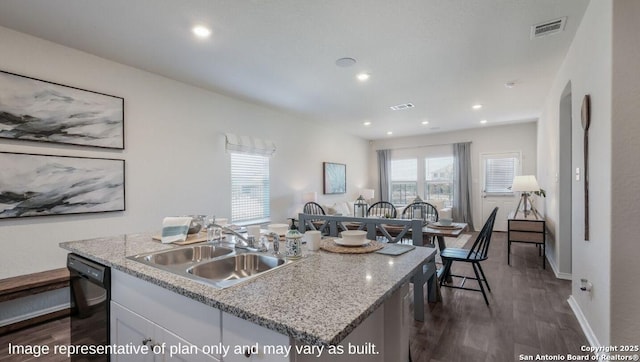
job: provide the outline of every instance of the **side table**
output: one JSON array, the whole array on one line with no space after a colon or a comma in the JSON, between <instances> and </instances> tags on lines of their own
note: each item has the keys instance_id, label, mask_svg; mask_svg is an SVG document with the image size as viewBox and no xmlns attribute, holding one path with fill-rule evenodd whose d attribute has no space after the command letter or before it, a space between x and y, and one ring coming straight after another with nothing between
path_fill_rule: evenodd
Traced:
<instances>
[{"instance_id":1,"label":"side table","mask_svg":"<svg viewBox=\"0 0 640 362\"><path fill-rule=\"evenodd\" d=\"M526 243L532 243L542 248L541 252L543 269L546 269L546 249L545 245L546 235L546 229L545 220L540 217L536 218L535 214L531 214L526 217L521 213L512 213L509 214L508 223L508 266L510 263L511 243L515 242Z\"/></svg>"}]
</instances>

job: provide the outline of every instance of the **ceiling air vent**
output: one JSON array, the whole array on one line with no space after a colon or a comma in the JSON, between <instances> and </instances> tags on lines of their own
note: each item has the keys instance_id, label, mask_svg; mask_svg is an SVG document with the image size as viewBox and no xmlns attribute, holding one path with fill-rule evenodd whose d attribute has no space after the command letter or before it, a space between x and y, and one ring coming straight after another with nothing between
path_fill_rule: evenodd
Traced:
<instances>
[{"instance_id":1,"label":"ceiling air vent","mask_svg":"<svg viewBox=\"0 0 640 362\"><path fill-rule=\"evenodd\" d=\"M567 17L564 17L557 19L538 24L531 26L531 31L530 38L533 39L542 37L558 33L563 31L565 27Z\"/></svg>"},{"instance_id":2,"label":"ceiling air vent","mask_svg":"<svg viewBox=\"0 0 640 362\"><path fill-rule=\"evenodd\" d=\"M392 106L390 108L395 111L396 110L403 110L412 108L415 106L411 103L407 103L403 104Z\"/></svg>"}]
</instances>

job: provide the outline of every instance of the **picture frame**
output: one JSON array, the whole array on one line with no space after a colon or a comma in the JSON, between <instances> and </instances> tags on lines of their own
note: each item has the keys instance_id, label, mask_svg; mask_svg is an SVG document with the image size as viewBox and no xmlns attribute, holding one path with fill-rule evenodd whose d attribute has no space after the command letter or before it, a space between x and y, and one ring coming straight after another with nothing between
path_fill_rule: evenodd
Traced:
<instances>
[{"instance_id":1,"label":"picture frame","mask_svg":"<svg viewBox=\"0 0 640 362\"><path fill-rule=\"evenodd\" d=\"M323 186L324 194L342 194L346 193L346 165L344 164L328 162L323 162Z\"/></svg>"},{"instance_id":2,"label":"picture frame","mask_svg":"<svg viewBox=\"0 0 640 362\"><path fill-rule=\"evenodd\" d=\"M0 70L0 138L30 141L46 142L115 149L124 149L124 99L120 97L69 86Z\"/></svg>"},{"instance_id":3,"label":"picture frame","mask_svg":"<svg viewBox=\"0 0 640 362\"><path fill-rule=\"evenodd\" d=\"M96 158L5 152L0 152L0 167L3 171L0 175L0 219L55 215L95 213L119 211L125 211L125 161L120 159Z\"/></svg>"}]
</instances>

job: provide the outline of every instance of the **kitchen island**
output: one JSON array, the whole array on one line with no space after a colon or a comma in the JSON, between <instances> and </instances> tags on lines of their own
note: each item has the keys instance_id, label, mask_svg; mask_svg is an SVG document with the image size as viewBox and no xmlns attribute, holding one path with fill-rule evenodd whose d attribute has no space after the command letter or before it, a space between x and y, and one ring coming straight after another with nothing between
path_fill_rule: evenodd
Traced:
<instances>
[{"instance_id":1,"label":"kitchen island","mask_svg":"<svg viewBox=\"0 0 640 362\"><path fill-rule=\"evenodd\" d=\"M162 244L152 239L152 234L142 233L60 243L60 247L112 268L112 302L111 329L112 343L134 343L137 337L140 343L151 346L174 345L195 346L200 349L198 360L247 360L244 355L256 360L279 360L304 361L323 351L321 358L357 360L385 360L385 354L403 355L397 349L406 351L408 347L408 283L411 277L427 263L432 263L436 249L421 247L396 257L377 254L337 254L325 252L307 252L303 260L226 289L221 289L131 260L126 257L177 247L170 244ZM257 350L243 350L243 354L224 353L224 347L233 348L239 346ZM138 328L134 319L122 317L128 313L145 321L149 324ZM185 346L185 360L197 360L193 354ZM406 346L392 342L403 336ZM262 350L266 346L271 346L270 354ZM286 354L277 352L287 348L292 350ZM303 353L296 354L293 347L299 348ZM332 348L337 355L327 355ZM120 331L126 338L116 337ZM343 346L341 354L336 346ZM348 352L353 345L353 353Z\"/></svg>"}]
</instances>

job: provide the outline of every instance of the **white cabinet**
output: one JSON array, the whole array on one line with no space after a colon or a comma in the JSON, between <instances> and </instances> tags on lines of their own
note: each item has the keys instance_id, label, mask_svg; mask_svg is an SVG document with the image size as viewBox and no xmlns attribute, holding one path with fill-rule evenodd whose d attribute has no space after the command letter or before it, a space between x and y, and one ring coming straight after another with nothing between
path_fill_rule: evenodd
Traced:
<instances>
[{"instance_id":1,"label":"white cabinet","mask_svg":"<svg viewBox=\"0 0 640 362\"><path fill-rule=\"evenodd\" d=\"M305 348L304 344L287 336L211 307L119 271L112 269L111 334L112 344L123 346L131 345L137 348L145 344L151 347L155 346L157 353L135 354L124 356L112 355L112 361L221 361L225 362L244 361L279 362L283 361L298 362L312 361L317 362L332 361L365 362L408 361L410 320L409 305L411 299L408 284L403 285L346 337L340 344L342 353L331 354L326 347L319 359L313 354L296 354L296 347ZM278 349L266 353L263 346L272 346ZM226 354L220 353L216 346L229 348ZM289 356L280 353L284 348L289 348ZM258 350L249 350L256 345Z\"/></svg>"},{"instance_id":2,"label":"white cabinet","mask_svg":"<svg viewBox=\"0 0 640 362\"><path fill-rule=\"evenodd\" d=\"M268 362L272 361L276 362L289 361L290 356L286 357L276 354L264 354L264 346L291 346L289 337L226 313L223 313L222 321L223 333L223 344L231 347L232 349L228 355L222 359L225 362L236 362L255 361ZM233 353L236 346L242 349L244 353ZM250 351L250 348L257 346L257 350Z\"/></svg>"},{"instance_id":3,"label":"white cabinet","mask_svg":"<svg viewBox=\"0 0 640 362\"><path fill-rule=\"evenodd\" d=\"M133 348L140 348L144 345L151 345L154 334L154 326L149 321L119 305L111 301L110 321L111 327L111 345L126 346L130 344ZM159 361L153 353L146 354L141 352L135 353L124 355L111 354L111 361Z\"/></svg>"},{"instance_id":4,"label":"white cabinet","mask_svg":"<svg viewBox=\"0 0 640 362\"><path fill-rule=\"evenodd\" d=\"M386 361L409 361L409 330L411 322L410 303L412 298L408 284L405 284L397 291L385 302L384 317L384 324L385 336L384 334L385 350L384 352Z\"/></svg>"},{"instance_id":5,"label":"white cabinet","mask_svg":"<svg viewBox=\"0 0 640 362\"><path fill-rule=\"evenodd\" d=\"M182 348L186 346L187 350L177 350L182 354L175 354L170 360L179 361L181 356L188 361L198 361L200 357L205 356L205 360L212 360L201 350L207 348L207 353L219 360L222 358L213 347L221 344L221 311L117 270L112 270L111 334L112 343L125 345L130 342L137 346L145 339L152 338L153 342L146 343L165 343L165 350L171 355L171 348ZM193 346L198 346L198 353L188 353ZM153 359L138 359L142 361L156 361ZM124 358L119 361L136 360ZM139 339L146 332L145 338Z\"/></svg>"},{"instance_id":6,"label":"white cabinet","mask_svg":"<svg viewBox=\"0 0 640 362\"><path fill-rule=\"evenodd\" d=\"M164 328L112 301L111 306L111 344L119 346L130 346L131 353L123 354L112 354L111 361L183 361L204 362L219 361L218 359L206 354L200 349Z\"/></svg>"}]
</instances>

